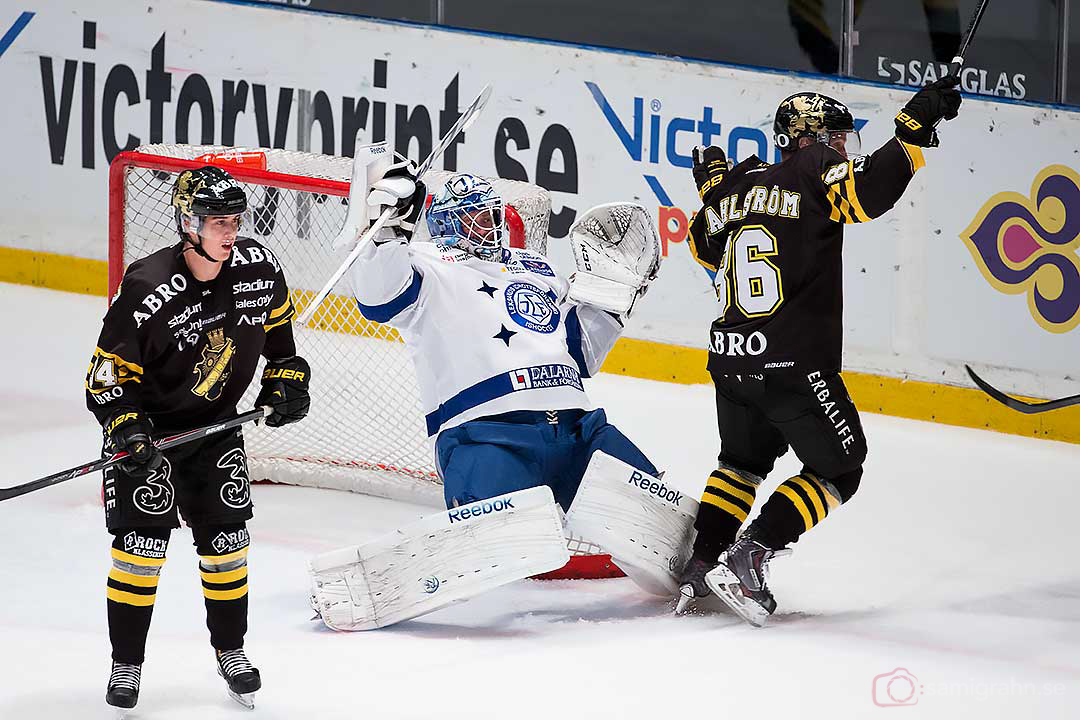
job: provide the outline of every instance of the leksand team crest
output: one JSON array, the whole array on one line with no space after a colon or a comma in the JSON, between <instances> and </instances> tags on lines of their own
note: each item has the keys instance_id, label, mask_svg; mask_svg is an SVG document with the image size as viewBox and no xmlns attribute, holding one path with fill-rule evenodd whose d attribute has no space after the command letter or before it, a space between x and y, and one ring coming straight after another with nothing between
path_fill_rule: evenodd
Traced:
<instances>
[{"instance_id":1,"label":"leksand team crest","mask_svg":"<svg viewBox=\"0 0 1080 720\"><path fill-rule=\"evenodd\" d=\"M1068 332L1080 324L1080 257L1076 254L1080 245L1080 174L1066 166L1052 165L1042 170L1034 179L1029 197L1013 192L998 193L989 199L961 235L983 275L993 287L1003 293L1026 294L1030 311L1035 321L1046 330L1056 333Z\"/></svg>"},{"instance_id":2,"label":"leksand team crest","mask_svg":"<svg viewBox=\"0 0 1080 720\"><path fill-rule=\"evenodd\" d=\"M554 332L560 321L560 311L554 302L554 293L547 292L529 283L517 282L509 285L505 291L505 299L507 310L511 318L519 325L533 331L546 334Z\"/></svg>"}]
</instances>

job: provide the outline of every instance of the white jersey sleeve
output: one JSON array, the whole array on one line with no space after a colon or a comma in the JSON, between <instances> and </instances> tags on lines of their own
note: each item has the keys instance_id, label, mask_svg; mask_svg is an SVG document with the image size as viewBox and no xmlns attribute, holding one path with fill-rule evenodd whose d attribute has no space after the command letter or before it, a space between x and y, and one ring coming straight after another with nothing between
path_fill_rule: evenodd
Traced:
<instances>
[{"instance_id":1,"label":"white jersey sleeve","mask_svg":"<svg viewBox=\"0 0 1080 720\"><path fill-rule=\"evenodd\" d=\"M463 251L429 243L408 244L392 241L370 246L354 264L351 274L359 309L367 319L391 325L401 332L414 361L429 436L476 418L518 410L593 409L581 381L597 370L622 329L617 319L601 310L567 301L568 284L542 256L521 250L509 250L505 262L483 261Z\"/></svg>"}]
</instances>

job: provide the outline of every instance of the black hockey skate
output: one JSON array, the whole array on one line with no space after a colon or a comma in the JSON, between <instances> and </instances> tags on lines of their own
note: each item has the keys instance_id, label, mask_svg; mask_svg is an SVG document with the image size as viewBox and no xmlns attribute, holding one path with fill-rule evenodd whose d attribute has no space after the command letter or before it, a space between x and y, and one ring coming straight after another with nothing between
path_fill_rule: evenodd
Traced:
<instances>
[{"instance_id":1,"label":"black hockey skate","mask_svg":"<svg viewBox=\"0 0 1080 720\"><path fill-rule=\"evenodd\" d=\"M134 708L138 700L141 676L141 665L113 662L107 688L106 699L107 704L121 710Z\"/></svg>"},{"instance_id":2,"label":"black hockey skate","mask_svg":"<svg viewBox=\"0 0 1080 720\"><path fill-rule=\"evenodd\" d=\"M766 583L768 562L775 557L791 554L789 549L774 550L759 541L751 529L740 537L728 550L721 554L718 565L704 576L707 586L729 607L753 626L761 628L776 608L776 602Z\"/></svg>"},{"instance_id":3,"label":"black hockey skate","mask_svg":"<svg viewBox=\"0 0 1080 720\"><path fill-rule=\"evenodd\" d=\"M242 647L234 650L216 652L218 674L227 682L229 695L235 700L249 709L254 709L253 693L261 688L261 679L259 671L250 663Z\"/></svg>"},{"instance_id":4,"label":"black hockey skate","mask_svg":"<svg viewBox=\"0 0 1080 720\"><path fill-rule=\"evenodd\" d=\"M679 582L680 588L675 609L675 614L683 614L689 610L691 603L712 594L705 580L705 575L717 566L717 562L708 560L695 554L691 558L680 575Z\"/></svg>"}]
</instances>

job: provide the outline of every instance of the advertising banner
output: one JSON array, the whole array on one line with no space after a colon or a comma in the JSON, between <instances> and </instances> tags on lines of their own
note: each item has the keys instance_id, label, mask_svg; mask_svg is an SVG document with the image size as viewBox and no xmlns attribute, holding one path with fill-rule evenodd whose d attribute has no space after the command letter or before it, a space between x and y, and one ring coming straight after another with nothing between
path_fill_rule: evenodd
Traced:
<instances>
[{"instance_id":1,"label":"advertising banner","mask_svg":"<svg viewBox=\"0 0 1080 720\"><path fill-rule=\"evenodd\" d=\"M6 152L0 226L4 246L103 260L107 254L107 166L119 151L158 142L278 147L350 156L357 144L385 139L413 159L421 159L486 83L495 90L487 109L435 166L535 182L552 191L551 255L563 272L573 270L565 234L578 213L604 201L635 200L646 206L658 224L665 260L658 279L628 324L627 336L704 349L717 307L711 280L691 256L685 241L687 223L699 205L690 172L692 146L717 144L737 161L752 155L778 162L771 121L780 100L808 88L839 98L852 109L867 152L893 136L893 116L911 94L909 90L351 18L188 0L160 2L48 0L0 10L0 78L7 100L2 116ZM962 363L993 367L1007 390L1043 396L1079 393L1080 332L1080 145L1080 113L967 98L957 119L941 126L941 148L926 151L927 162L894 210L874 222L848 228L845 251L846 367L855 370L965 385Z\"/></svg>"}]
</instances>

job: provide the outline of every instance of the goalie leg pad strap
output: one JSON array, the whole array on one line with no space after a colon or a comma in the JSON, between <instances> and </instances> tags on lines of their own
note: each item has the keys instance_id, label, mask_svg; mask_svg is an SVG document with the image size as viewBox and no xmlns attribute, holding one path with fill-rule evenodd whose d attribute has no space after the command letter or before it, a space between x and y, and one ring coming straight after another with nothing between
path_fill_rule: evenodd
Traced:
<instances>
[{"instance_id":1,"label":"goalie leg pad strap","mask_svg":"<svg viewBox=\"0 0 1080 720\"><path fill-rule=\"evenodd\" d=\"M608 551L622 570L644 590L657 595L674 595L678 589L677 576L689 557L698 505L697 501L668 486L660 480L608 454L598 451L592 457L567 518L568 531L588 537Z\"/></svg>"},{"instance_id":2,"label":"goalie leg pad strap","mask_svg":"<svg viewBox=\"0 0 1080 720\"><path fill-rule=\"evenodd\" d=\"M337 550L311 559L312 606L328 626L336 630L369 630L411 619L510 582L563 567L569 559L559 511L549 487L542 486L508 494L429 515L416 522L363 545Z\"/></svg>"}]
</instances>

